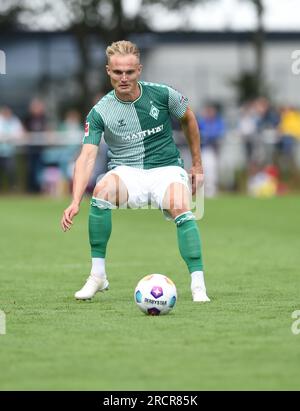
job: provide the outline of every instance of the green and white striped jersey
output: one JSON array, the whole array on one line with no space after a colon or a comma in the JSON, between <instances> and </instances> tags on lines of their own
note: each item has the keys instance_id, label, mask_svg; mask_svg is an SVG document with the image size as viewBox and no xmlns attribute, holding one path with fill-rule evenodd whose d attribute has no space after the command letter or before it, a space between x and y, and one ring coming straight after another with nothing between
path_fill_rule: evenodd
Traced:
<instances>
[{"instance_id":1,"label":"green and white striped jersey","mask_svg":"<svg viewBox=\"0 0 300 411\"><path fill-rule=\"evenodd\" d=\"M114 90L105 95L92 109L87 116L83 144L92 144L99 145L102 135L109 148L108 153L109 161L108 168L112 169L117 166L122 165L145 169L173 165L183 166L183 162L173 139L171 121L171 116L179 119L183 117L188 105L188 99L169 86L141 81L139 85L141 92L139 98L132 102L125 102L117 98Z\"/></svg>"}]
</instances>

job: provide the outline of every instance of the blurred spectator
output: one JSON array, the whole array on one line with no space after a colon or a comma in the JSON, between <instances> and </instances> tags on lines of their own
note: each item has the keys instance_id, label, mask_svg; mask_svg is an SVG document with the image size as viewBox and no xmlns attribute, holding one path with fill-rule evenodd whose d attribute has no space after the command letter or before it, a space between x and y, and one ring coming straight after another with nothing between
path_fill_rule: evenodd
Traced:
<instances>
[{"instance_id":1,"label":"blurred spectator","mask_svg":"<svg viewBox=\"0 0 300 411\"><path fill-rule=\"evenodd\" d=\"M293 108L288 107L284 107L281 113L281 117L279 125L280 138L279 143L279 147L284 153L291 154L295 143L298 139L300 142L300 112Z\"/></svg>"},{"instance_id":2,"label":"blurred spectator","mask_svg":"<svg viewBox=\"0 0 300 411\"><path fill-rule=\"evenodd\" d=\"M43 192L53 195L66 194L68 193L73 174L74 162L79 152L83 135L83 127L81 123L81 118L80 113L76 110L69 110L66 114L64 119L58 127L58 137L57 144L53 147L47 147L44 151L42 157L44 168L42 176L42 188Z\"/></svg>"},{"instance_id":3,"label":"blurred spectator","mask_svg":"<svg viewBox=\"0 0 300 411\"><path fill-rule=\"evenodd\" d=\"M16 185L16 148L15 144L22 138L24 134L24 130L21 122L17 116L13 114L12 110L8 107L3 107L0 111L0 171L6 178L9 185L9 190L14 190Z\"/></svg>"},{"instance_id":4,"label":"blurred spectator","mask_svg":"<svg viewBox=\"0 0 300 411\"><path fill-rule=\"evenodd\" d=\"M92 193L95 185L99 176L107 172L107 159L108 147L104 140L105 139L102 139L100 144L94 169L89 183L87 189L88 192ZM95 95L93 99L93 103L94 105L98 103L101 98L106 94L102 90Z\"/></svg>"},{"instance_id":5,"label":"blurred spectator","mask_svg":"<svg viewBox=\"0 0 300 411\"><path fill-rule=\"evenodd\" d=\"M28 164L27 187L29 192L36 193L40 192L41 184L41 176L42 168L41 157L43 149L43 135L37 133L46 131L47 127L47 121L44 102L36 98L30 103L29 110L28 114L24 120L25 127L28 132L35 133L30 135L29 145L27 150L28 160Z\"/></svg>"},{"instance_id":6,"label":"blurred spectator","mask_svg":"<svg viewBox=\"0 0 300 411\"><path fill-rule=\"evenodd\" d=\"M253 158L254 149L257 137L257 133L258 115L255 109L253 102L249 102L244 104L241 108L238 121L238 133L242 139L245 146L246 156L248 163L252 162Z\"/></svg>"},{"instance_id":7,"label":"blurred spectator","mask_svg":"<svg viewBox=\"0 0 300 411\"><path fill-rule=\"evenodd\" d=\"M268 99L264 97L260 97L252 101L247 102L241 107L237 121L237 129L238 135L244 145L244 151L246 155L246 163L245 167L246 175L246 179L248 179L248 185L259 184L265 179L271 178L261 170L268 164L274 164L275 147L278 140L278 125L280 121L280 115L276 108L272 107ZM242 181L244 173L239 173L240 177L240 184L244 185ZM255 177L257 173L257 178Z\"/></svg>"},{"instance_id":8,"label":"blurred spectator","mask_svg":"<svg viewBox=\"0 0 300 411\"><path fill-rule=\"evenodd\" d=\"M264 97L260 97L254 103L257 114L257 125L258 131L262 131L266 129L276 129L280 121L280 117L279 114L276 109L272 107L268 99Z\"/></svg>"},{"instance_id":9,"label":"blurred spectator","mask_svg":"<svg viewBox=\"0 0 300 411\"><path fill-rule=\"evenodd\" d=\"M72 132L76 132L80 131L80 133L83 129L81 125L81 117L80 113L76 110L75 109L71 109L66 112L64 120L63 120L59 126L59 130L62 131L66 131L71 133L69 133L71 140L74 140L74 135L73 137Z\"/></svg>"},{"instance_id":10,"label":"blurred spectator","mask_svg":"<svg viewBox=\"0 0 300 411\"><path fill-rule=\"evenodd\" d=\"M198 117L198 121L201 137L202 158L205 178L205 195L208 197L213 197L217 194L218 184L218 155L220 140L224 137L225 131L225 126L224 121L220 113L214 105L209 105L204 108L202 115Z\"/></svg>"},{"instance_id":11,"label":"blurred spectator","mask_svg":"<svg viewBox=\"0 0 300 411\"><path fill-rule=\"evenodd\" d=\"M92 102L93 105L96 105L102 97L104 97L105 94L107 94L102 91L100 91L94 95Z\"/></svg>"},{"instance_id":12,"label":"blurred spectator","mask_svg":"<svg viewBox=\"0 0 300 411\"><path fill-rule=\"evenodd\" d=\"M279 138L276 147L277 151L276 153L277 155L276 160L280 167L283 172L290 174L296 172L297 154L297 149L300 142L300 112L294 108L286 106L282 108L281 113L281 117L278 129L279 134Z\"/></svg>"},{"instance_id":13,"label":"blurred spectator","mask_svg":"<svg viewBox=\"0 0 300 411\"><path fill-rule=\"evenodd\" d=\"M280 121L280 116L278 110L270 104L270 101L264 97L259 97L254 103L258 118L257 123L257 139L255 155L255 162L259 167L273 162L274 160L275 149L278 138L278 133L277 129Z\"/></svg>"}]
</instances>

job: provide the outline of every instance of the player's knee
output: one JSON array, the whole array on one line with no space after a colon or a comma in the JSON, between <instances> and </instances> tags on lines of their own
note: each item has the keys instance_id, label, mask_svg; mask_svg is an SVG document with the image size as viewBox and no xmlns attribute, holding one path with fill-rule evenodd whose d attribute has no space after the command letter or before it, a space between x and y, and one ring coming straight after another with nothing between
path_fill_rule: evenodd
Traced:
<instances>
[{"instance_id":1,"label":"player's knee","mask_svg":"<svg viewBox=\"0 0 300 411\"><path fill-rule=\"evenodd\" d=\"M110 179L101 180L95 187L93 193L93 197L114 203L116 198L117 188L114 179L108 178Z\"/></svg>"},{"instance_id":2,"label":"player's knee","mask_svg":"<svg viewBox=\"0 0 300 411\"><path fill-rule=\"evenodd\" d=\"M104 187L96 187L93 192L93 197L103 200L108 201L109 193Z\"/></svg>"},{"instance_id":3,"label":"player's knee","mask_svg":"<svg viewBox=\"0 0 300 411\"><path fill-rule=\"evenodd\" d=\"M104 178L98 183L94 189L93 196L98 199L107 201L113 204L118 206L126 202L128 198L128 194L126 186L122 182L118 176L113 174L105 178Z\"/></svg>"},{"instance_id":4,"label":"player's knee","mask_svg":"<svg viewBox=\"0 0 300 411\"><path fill-rule=\"evenodd\" d=\"M180 215L181 215L190 211L191 210L187 207L182 207L184 208L172 208L168 210L167 210L170 216L174 219Z\"/></svg>"},{"instance_id":5,"label":"player's knee","mask_svg":"<svg viewBox=\"0 0 300 411\"><path fill-rule=\"evenodd\" d=\"M190 194L186 186L180 183L174 183L169 186L166 192L163 201L163 208L169 211L170 215L174 218L181 214L190 210Z\"/></svg>"},{"instance_id":6,"label":"player's knee","mask_svg":"<svg viewBox=\"0 0 300 411\"><path fill-rule=\"evenodd\" d=\"M165 208L168 212L170 216L174 219L180 215L181 215L190 211L190 207L189 202L186 198L180 197L176 196L178 197L175 197L171 198L169 204L164 203Z\"/></svg>"}]
</instances>

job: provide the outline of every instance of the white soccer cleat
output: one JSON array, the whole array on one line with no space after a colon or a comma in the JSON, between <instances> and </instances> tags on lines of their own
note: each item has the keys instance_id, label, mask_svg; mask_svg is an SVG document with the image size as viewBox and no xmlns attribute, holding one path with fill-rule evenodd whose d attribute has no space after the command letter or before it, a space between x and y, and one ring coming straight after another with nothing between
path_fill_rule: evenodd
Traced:
<instances>
[{"instance_id":1,"label":"white soccer cleat","mask_svg":"<svg viewBox=\"0 0 300 411\"><path fill-rule=\"evenodd\" d=\"M88 278L85 284L82 288L81 290L77 291L74 295L76 299L80 300L84 300L91 299L98 292L105 291L103 290L108 290L109 286L109 283L106 277L100 278L99 277L92 274L88 277Z\"/></svg>"},{"instance_id":2,"label":"white soccer cleat","mask_svg":"<svg viewBox=\"0 0 300 411\"><path fill-rule=\"evenodd\" d=\"M196 272L192 273L191 278L191 286L192 298L194 302L210 302L210 300L206 293L206 289L204 281L204 276L202 271L198 271L200 272Z\"/></svg>"},{"instance_id":3,"label":"white soccer cleat","mask_svg":"<svg viewBox=\"0 0 300 411\"><path fill-rule=\"evenodd\" d=\"M201 288L196 288L192 290L192 297L194 302L210 302L210 298L207 296L206 291Z\"/></svg>"}]
</instances>

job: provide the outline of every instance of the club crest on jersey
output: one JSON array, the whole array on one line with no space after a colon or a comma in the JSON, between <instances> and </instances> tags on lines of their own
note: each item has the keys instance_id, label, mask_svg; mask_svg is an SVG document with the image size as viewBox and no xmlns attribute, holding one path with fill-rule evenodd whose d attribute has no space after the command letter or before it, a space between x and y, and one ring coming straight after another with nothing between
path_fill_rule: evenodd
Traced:
<instances>
[{"instance_id":1,"label":"club crest on jersey","mask_svg":"<svg viewBox=\"0 0 300 411\"><path fill-rule=\"evenodd\" d=\"M121 127L126 126L125 120L123 119L119 120L118 121L118 126Z\"/></svg>"},{"instance_id":2,"label":"club crest on jersey","mask_svg":"<svg viewBox=\"0 0 300 411\"><path fill-rule=\"evenodd\" d=\"M187 98L185 96L181 95L180 100L179 98L180 104L184 104L182 103L186 102Z\"/></svg>"},{"instance_id":3,"label":"club crest on jersey","mask_svg":"<svg viewBox=\"0 0 300 411\"><path fill-rule=\"evenodd\" d=\"M87 137L89 136L89 122L86 122L85 125L85 131L84 136Z\"/></svg>"},{"instance_id":4,"label":"club crest on jersey","mask_svg":"<svg viewBox=\"0 0 300 411\"><path fill-rule=\"evenodd\" d=\"M155 119L157 120L159 115L159 110L153 105L151 105L150 114L149 112L150 116L151 116Z\"/></svg>"}]
</instances>

